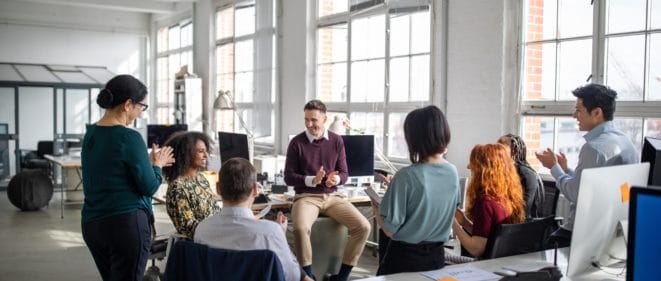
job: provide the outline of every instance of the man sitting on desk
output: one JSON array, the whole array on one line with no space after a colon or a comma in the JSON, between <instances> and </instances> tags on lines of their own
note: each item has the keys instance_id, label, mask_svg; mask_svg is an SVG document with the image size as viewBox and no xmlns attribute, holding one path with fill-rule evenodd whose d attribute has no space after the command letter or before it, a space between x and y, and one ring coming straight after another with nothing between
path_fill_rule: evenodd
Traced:
<instances>
[{"instance_id":1,"label":"man sitting on desk","mask_svg":"<svg viewBox=\"0 0 661 281\"><path fill-rule=\"evenodd\" d=\"M312 251L310 239L311 228L320 213L332 218L348 228L350 237L345 248L340 272L336 275L331 276L329 280L347 280L352 269L356 264L361 254L370 231L370 225L366 218L343 196L337 192L337 186L346 182L348 175L344 145L341 136L327 130L324 125L327 119L325 104L318 100L311 100L304 107L306 131L299 134L292 139L288 147L285 168L285 182L295 188L296 195L292 209L294 224L295 252L301 264L308 275L312 277Z\"/></svg>"},{"instance_id":2,"label":"man sitting on desk","mask_svg":"<svg viewBox=\"0 0 661 281\"><path fill-rule=\"evenodd\" d=\"M205 219L198 225L194 235L194 242L212 247L233 250L243 250L266 249L274 251L282 265L286 281L310 280L301 270L287 243L285 235L287 224L287 219L280 211L277 215L278 224L265 220L256 220L251 210L254 199L258 193L256 182L256 172L253 166L246 160L242 158L232 158L223 163L220 172L220 180L217 184L217 192L221 195L224 206L220 212Z\"/></svg>"}]
</instances>

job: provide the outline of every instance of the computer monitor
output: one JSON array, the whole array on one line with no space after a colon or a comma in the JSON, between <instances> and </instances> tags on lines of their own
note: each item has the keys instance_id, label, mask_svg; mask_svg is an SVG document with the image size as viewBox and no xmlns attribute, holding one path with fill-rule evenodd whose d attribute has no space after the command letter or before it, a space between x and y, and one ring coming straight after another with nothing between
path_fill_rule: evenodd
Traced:
<instances>
[{"instance_id":1,"label":"computer monitor","mask_svg":"<svg viewBox=\"0 0 661 281\"><path fill-rule=\"evenodd\" d=\"M624 240L625 229L619 229L620 221L625 222L628 217L628 191L630 186L636 186L646 185L649 169L649 163L639 163L637 164L621 165L587 169L583 170L581 175L577 205L568 262L567 275L572 277L592 270L594 262L601 266L607 266L615 260L621 261L626 258L626 244Z\"/></svg>"},{"instance_id":2,"label":"computer monitor","mask_svg":"<svg viewBox=\"0 0 661 281\"><path fill-rule=\"evenodd\" d=\"M348 168L349 176L353 177L368 176L374 176L374 135L342 135L346 154L346 160Z\"/></svg>"},{"instance_id":3,"label":"computer monitor","mask_svg":"<svg viewBox=\"0 0 661 281\"><path fill-rule=\"evenodd\" d=\"M167 141L170 136L176 132L187 131L187 124L160 125L154 124L152 125L147 125L147 142L148 148L151 148L154 143L161 146Z\"/></svg>"},{"instance_id":4,"label":"computer monitor","mask_svg":"<svg viewBox=\"0 0 661 281\"><path fill-rule=\"evenodd\" d=\"M246 159L250 161L249 147L248 142L248 136L244 134L226 132L218 132L218 143L220 154L221 163L231 158L236 157L240 157Z\"/></svg>"},{"instance_id":5,"label":"computer monitor","mask_svg":"<svg viewBox=\"0 0 661 281\"><path fill-rule=\"evenodd\" d=\"M653 138L649 137L645 137L642 152L641 158L641 162L650 162L650 171L647 185L661 186L661 139Z\"/></svg>"},{"instance_id":6,"label":"computer monitor","mask_svg":"<svg viewBox=\"0 0 661 281\"><path fill-rule=\"evenodd\" d=\"M659 276L658 259L658 254L661 253L661 239L658 238L658 234L661 233L661 225L658 220L661 210L661 187L655 186L649 186L647 187L632 187L630 194L630 202L628 232L627 273L626 280L630 281L643 280L658 280Z\"/></svg>"}]
</instances>

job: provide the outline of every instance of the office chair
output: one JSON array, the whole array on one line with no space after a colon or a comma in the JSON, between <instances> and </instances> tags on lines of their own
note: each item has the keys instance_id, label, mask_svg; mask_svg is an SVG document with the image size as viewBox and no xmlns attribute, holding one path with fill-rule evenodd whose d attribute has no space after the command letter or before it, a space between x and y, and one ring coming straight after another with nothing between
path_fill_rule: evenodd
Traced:
<instances>
[{"instance_id":1,"label":"office chair","mask_svg":"<svg viewBox=\"0 0 661 281\"><path fill-rule=\"evenodd\" d=\"M241 251L212 248L202 244L195 243L191 241L180 240L173 245L167 261L165 272L165 276L167 281L188 280L230 280L242 281L259 280L284 281L284 274L281 263L275 253L269 250L251 250Z\"/></svg>"},{"instance_id":2,"label":"office chair","mask_svg":"<svg viewBox=\"0 0 661 281\"><path fill-rule=\"evenodd\" d=\"M49 166L48 160L44 159L44 155L49 154L53 155L53 141L39 141L37 146L36 157L28 156L30 155L29 151L26 157L25 162L26 163L22 164L22 168L48 170Z\"/></svg>"},{"instance_id":3,"label":"office chair","mask_svg":"<svg viewBox=\"0 0 661 281\"><path fill-rule=\"evenodd\" d=\"M521 254L549 249L554 247L548 241L548 237L559 226L554 216L549 216L544 218L534 219L530 221L518 224L503 224L492 233L488 239L485 251L481 259L489 259L501 257Z\"/></svg>"},{"instance_id":4,"label":"office chair","mask_svg":"<svg viewBox=\"0 0 661 281\"><path fill-rule=\"evenodd\" d=\"M152 238L152 242L150 246L149 260L151 260L151 265L145 272L143 277L143 281L153 281L166 280L164 276L164 272L156 265L156 262L167 258L171 250L173 244L181 240L189 239L185 236L180 234L175 231L164 235L156 235L154 230ZM167 265L163 265L163 269L164 271Z\"/></svg>"},{"instance_id":5,"label":"office chair","mask_svg":"<svg viewBox=\"0 0 661 281\"><path fill-rule=\"evenodd\" d=\"M545 196L544 202L539 211L540 217L545 217L552 216L556 215L556 210L560 193L560 192L555 185L555 181L551 180L552 181L544 180L543 183L544 198Z\"/></svg>"}]
</instances>

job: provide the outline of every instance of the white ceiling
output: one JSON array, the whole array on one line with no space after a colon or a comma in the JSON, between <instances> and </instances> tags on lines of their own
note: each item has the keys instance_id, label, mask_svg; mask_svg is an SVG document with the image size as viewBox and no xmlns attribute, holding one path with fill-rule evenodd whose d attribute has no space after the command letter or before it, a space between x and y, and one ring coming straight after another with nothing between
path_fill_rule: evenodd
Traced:
<instances>
[{"instance_id":1,"label":"white ceiling","mask_svg":"<svg viewBox=\"0 0 661 281\"><path fill-rule=\"evenodd\" d=\"M174 13L188 7L198 0L10 0L16 2L25 2L38 3L79 7L95 8L96 9L143 13L165 14Z\"/></svg>"}]
</instances>

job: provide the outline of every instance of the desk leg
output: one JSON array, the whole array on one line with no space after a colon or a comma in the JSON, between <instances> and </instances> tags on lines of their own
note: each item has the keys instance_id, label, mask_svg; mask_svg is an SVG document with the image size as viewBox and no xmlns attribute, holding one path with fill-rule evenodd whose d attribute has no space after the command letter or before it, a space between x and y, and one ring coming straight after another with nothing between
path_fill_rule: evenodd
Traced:
<instances>
[{"instance_id":1,"label":"desk leg","mask_svg":"<svg viewBox=\"0 0 661 281\"><path fill-rule=\"evenodd\" d=\"M74 191L77 191L80 186L81 188L82 184L82 179L81 168L75 168L76 173L78 177L78 181L79 180L74 189Z\"/></svg>"},{"instance_id":2,"label":"desk leg","mask_svg":"<svg viewBox=\"0 0 661 281\"><path fill-rule=\"evenodd\" d=\"M58 186L60 190L60 203L61 219L63 219L63 198L62 183L61 181L58 185L57 180L57 167L59 166L54 163L51 163L52 178L54 183L54 186Z\"/></svg>"},{"instance_id":3,"label":"desk leg","mask_svg":"<svg viewBox=\"0 0 661 281\"><path fill-rule=\"evenodd\" d=\"M64 168L60 166L61 167L60 171L61 179L60 184L61 202L61 219L63 219L64 218L63 213L63 201L64 193L65 177L66 177Z\"/></svg>"}]
</instances>

